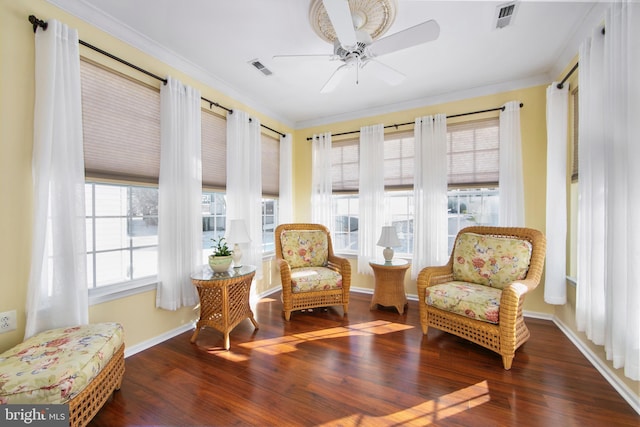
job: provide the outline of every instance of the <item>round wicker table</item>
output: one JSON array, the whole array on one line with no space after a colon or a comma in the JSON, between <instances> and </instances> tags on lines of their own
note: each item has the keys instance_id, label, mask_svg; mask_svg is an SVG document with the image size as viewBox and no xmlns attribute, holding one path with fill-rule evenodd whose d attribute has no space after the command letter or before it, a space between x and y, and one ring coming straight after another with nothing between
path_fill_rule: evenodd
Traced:
<instances>
[{"instance_id":1,"label":"round wicker table","mask_svg":"<svg viewBox=\"0 0 640 427\"><path fill-rule=\"evenodd\" d=\"M224 346L227 351L230 347L229 334L233 328L243 320L249 318L256 329L260 328L249 305L250 288L256 271L256 266L245 265L238 268L234 268L222 273L215 273L207 266L203 266L202 270L192 275L191 280L193 284L197 288L200 300L200 316L190 342L195 343L200 329L206 326L214 328L224 334Z\"/></svg>"},{"instance_id":2,"label":"round wicker table","mask_svg":"<svg viewBox=\"0 0 640 427\"><path fill-rule=\"evenodd\" d=\"M404 279L406 271L411 265L407 260L401 259L394 259L390 262L382 261L370 261L369 264L373 269L375 280L375 286L370 309L374 309L377 304L387 307L395 306L399 313L403 315L405 305L407 305L407 300L404 285Z\"/></svg>"}]
</instances>

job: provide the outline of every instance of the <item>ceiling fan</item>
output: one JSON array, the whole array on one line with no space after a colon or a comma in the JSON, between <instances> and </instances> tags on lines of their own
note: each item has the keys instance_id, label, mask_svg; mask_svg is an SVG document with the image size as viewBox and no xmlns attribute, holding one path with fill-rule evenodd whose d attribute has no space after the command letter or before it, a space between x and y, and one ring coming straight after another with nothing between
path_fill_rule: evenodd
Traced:
<instances>
[{"instance_id":1,"label":"ceiling fan","mask_svg":"<svg viewBox=\"0 0 640 427\"><path fill-rule=\"evenodd\" d=\"M383 38L379 38L394 22L397 0L314 0L311 5L310 20L313 28L319 36L334 45L333 54L305 55L274 55L273 60L296 58L327 58L343 62L333 73L322 88L321 93L331 92L338 86L350 69L356 69L356 84L358 81L360 69L365 69L390 85L399 85L406 76L393 68L377 60L381 56L432 41L438 38L440 30L438 23L432 19Z\"/></svg>"}]
</instances>

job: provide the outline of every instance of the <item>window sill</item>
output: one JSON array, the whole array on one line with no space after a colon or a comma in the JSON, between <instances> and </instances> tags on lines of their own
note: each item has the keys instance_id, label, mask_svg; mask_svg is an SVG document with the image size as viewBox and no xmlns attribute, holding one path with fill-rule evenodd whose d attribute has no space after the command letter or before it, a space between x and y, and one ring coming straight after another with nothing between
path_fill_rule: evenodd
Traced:
<instances>
[{"instance_id":1,"label":"window sill","mask_svg":"<svg viewBox=\"0 0 640 427\"><path fill-rule=\"evenodd\" d=\"M89 290L89 305L91 306L119 299L133 295L150 291L156 289L157 283L157 277L155 276L144 278L133 281L106 286Z\"/></svg>"}]
</instances>

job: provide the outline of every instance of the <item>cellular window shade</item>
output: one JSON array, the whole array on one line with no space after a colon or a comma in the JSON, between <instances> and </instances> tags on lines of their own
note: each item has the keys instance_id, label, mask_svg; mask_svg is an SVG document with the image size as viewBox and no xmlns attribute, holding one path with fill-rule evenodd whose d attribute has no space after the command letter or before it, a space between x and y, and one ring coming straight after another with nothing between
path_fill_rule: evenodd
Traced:
<instances>
[{"instance_id":1,"label":"cellular window shade","mask_svg":"<svg viewBox=\"0 0 640 427\"><path fill-rule=\"evenodd\" d=\"M208 110L202 110L201 122L202 154L202 183L205 188L224 190L226 187L226 118L216 114Z\"/></svg>"},{"instance_id":2,"label":"cellular window shade","mask_svg":"<svg viewBox=\"0 0 640 427\"><path fill-rule=\"evenodd\" d=\"M280 139L265 134L261 134L262 160L262 166L261 170L262 178L262 191L263 195L274 196L279 196L279 179L280 169L279 165L280 161Z\"/></svg>"},{"instance_id":3,"label":"cellular window shade","mask_svg":"<svg viewBox=\"0 0 640 427\"><path fill-rule=\"evenodd\" d=\"M497 185L499 180L499 119L491 119L448 125L447 137L448 183L451 186L469 185L473 186L484 185Z\"/></svg>"},{"instance_id":4,"label":"cellular window shade","mask_svg":"<svg viewBox=\"0 0 640 427\"><path fill-rule=\"evenodd\" d=\"M573 121L572 125L573 129L573 138L572 145L573 149L572 156L572 181L577 181L579 173L579 147L578 143L579 137L579 92L577 87L573 93Z\"/></svg>"},{"instance_id":5,"label":"cellular window shade","mask_svg":"<svg viewBox=\"0 0 640 427\"><path fill-rule=\"evenodd\" d=\"M357 192L359 187L359 138L332 142L331 153L332 192L340 193L341 192Z\"/></svg>"},{"instance_id":6,"label":"cellular window shade","mask_svg":"<svg viewBox=\"0 0 640 427\"><path fill-rule=\"evenodd\" d=\"M82 110L85 169L85 173L88 178L110 178L122 180L158 183L160 156L160 96L159 89L151 87L121 74L82 59L81 64Z\"/></svg>"},{"instance_id":7,"label":"cellular window shade","mask_svg":"<svg viewBox=\"0 0 640 427\"><path fill-rule=\"evenodd\" d=\"M415 149L414 132L413 130L406 132L402 132L385 135L384 150L384 175L385 189L409 189L413 187L414 173L414 165Z\"/></svg>"}]
</instances>

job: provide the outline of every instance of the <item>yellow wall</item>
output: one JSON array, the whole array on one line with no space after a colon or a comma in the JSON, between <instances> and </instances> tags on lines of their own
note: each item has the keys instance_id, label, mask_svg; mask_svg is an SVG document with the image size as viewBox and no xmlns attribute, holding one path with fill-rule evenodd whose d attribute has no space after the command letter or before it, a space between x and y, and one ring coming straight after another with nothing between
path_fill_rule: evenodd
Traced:
<instances>
[{"instance_id":1,"label":"yellow wall","mask_svg":"<svg viewBox=\"0 0 640 427\"><path fill-rule=\"evenodd\" d=\"M31 162L33 130L34 72L34 33L27 17L32 14L43 20L57 19L78 30L80 39L103 49L159 76L170 75L200 90L203 97L217 102L226 107L242 109L272 128L284 133L292 133L291 129L174 69L98 30L42 0L0 0L0 199L1 203L0 218L0 269L2 276L0 283L0 311L17 310L17 330L0 335L0 352L22 341L26 322L25 307L30 264L32 192ZM155 291L143 293L90 307L90 322L115 321L122 323L126 332L126 345L131 347L185 326L197 319L197 313L192 306L172 312L155 308ZM159 88L160 82L82 46L80 54ZM264 263L265 279L256 285L257 293L276 286L269 261Z\"/></svg>"}]
</instances>

